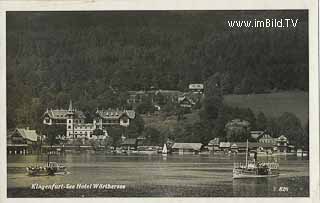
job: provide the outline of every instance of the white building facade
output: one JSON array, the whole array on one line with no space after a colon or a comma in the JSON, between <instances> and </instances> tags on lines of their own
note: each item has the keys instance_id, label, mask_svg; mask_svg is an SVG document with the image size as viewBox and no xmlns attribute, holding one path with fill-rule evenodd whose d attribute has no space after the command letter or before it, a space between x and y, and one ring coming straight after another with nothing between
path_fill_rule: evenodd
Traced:
<instances>
[{"instance_id":1,"label":"white building facade","mask_svg":"<svg viewBox=\"0 0 320 203\"><path fill-rule=\"evenodd\" d=\"M44 117L43 124L48 125L62 125L66 126L65 139L76 139L80 138L93 139L104 139L108 136L107 127L114 125L119 125L124 127L128 127L130 123L130 120L135 118L135 112L132 110L110 110L112 109L104 110L98 110L95 112L95 116L92 123L86 123L85 121L86 117L82 111L74 109L72 106L71 100L70 102L68 110L62 109L49 110L47 109L43 117ZM98 135L93 132L97 129L99 129L103 132Z\"/></svg>"}]
</instances>

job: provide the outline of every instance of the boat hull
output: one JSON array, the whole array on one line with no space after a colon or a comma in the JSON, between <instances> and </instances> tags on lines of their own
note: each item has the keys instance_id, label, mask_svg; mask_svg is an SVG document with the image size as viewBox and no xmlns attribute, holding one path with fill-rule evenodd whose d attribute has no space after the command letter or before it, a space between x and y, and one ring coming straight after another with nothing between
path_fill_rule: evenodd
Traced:
<instances>
[{"instance_id":1,"label":"boat hull","mask_svg":"<svg viewBox=\"0 0 320 203\"><path fill-rule=\"evenodd\" d=\"M247 169L238 168L233 170L233 179L250 178L264 178L275 177L279 176L279 171L277 170L271 170L271 169L260 172L257 168L251 170Z\"/></svg>"},{"instance_id":2,"label":"boat hull","mask_svg":"<svg viewBox=\"0 0 320 203\"><path fill-rule=\"evenodd\" d=\"M46 176L55 175L66 174L67 172L66 167L62 165L60 165L54 162L51 162L46 165L48 166L34 166L36 167L31 166L26 168L27 172L28 175L33 176Z\"/></svg>"},{"instance_id":3,"label":"boat hull","mask_svg":"<svg viewBox=\"0 0 320 203\"><path fill-rule=\"evenodd\" d=\"M279 176L279 174L267 175L254 175L242 174L238 174L240 175L235 175L234 174L233 179L240 179L255 178L268 178L275 177Z\"/></svg>"}]
</instances>

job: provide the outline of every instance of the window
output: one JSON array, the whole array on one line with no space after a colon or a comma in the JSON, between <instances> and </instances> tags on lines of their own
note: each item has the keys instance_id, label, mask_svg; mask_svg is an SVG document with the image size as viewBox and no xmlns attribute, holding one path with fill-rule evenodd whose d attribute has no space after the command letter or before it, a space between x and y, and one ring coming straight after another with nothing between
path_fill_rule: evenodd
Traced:
<instances>
[{"instance_id":1,"label":"window","mask_svg":"<svg viewBox=\"0 0 320 203\"><path fill-rule=\"evenodd\" d=\"M68 129L71 129L71 126L68 126Z\"/></svg>"},{"instance_id":2,"label":"window","mask_svg":"<svg viewBox=\"0 0 320 203\"><path fill-rule=\"evenodd\" d=\"M69 120L69 123L71 123L71 120Z\"/></svg>"}]
</instances>

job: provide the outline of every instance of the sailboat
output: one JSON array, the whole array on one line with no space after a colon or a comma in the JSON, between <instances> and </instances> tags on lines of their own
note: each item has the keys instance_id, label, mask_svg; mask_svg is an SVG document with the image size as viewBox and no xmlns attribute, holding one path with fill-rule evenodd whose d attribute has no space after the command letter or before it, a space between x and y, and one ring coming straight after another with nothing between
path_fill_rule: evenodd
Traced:
<instances>
[{"instance_id":1,"label":"sailboat","mask_svg":"<svg viewBox=\"0 0 320 203\"><path fill-rule=\"evenodd\" d=\"M270 177L274 177L279 176L279 163L275 162L258 163L256 159L252 161L248 161L248 141L247 139L246 154L246 162L244 163L234 163L233 173L233 177L234 179L241 178L257 178Z\"/></svg>"},{"instance_id":2,"label":"sailboat","mask_svg":"<svg viewBox=\"0 0 320 203\"><path fill-rule=\"evenodd\" d=\"M164 144L162 151L163 156L164 155L167 155L168 152L166 144Z\"/></svg>"}]
</instances>

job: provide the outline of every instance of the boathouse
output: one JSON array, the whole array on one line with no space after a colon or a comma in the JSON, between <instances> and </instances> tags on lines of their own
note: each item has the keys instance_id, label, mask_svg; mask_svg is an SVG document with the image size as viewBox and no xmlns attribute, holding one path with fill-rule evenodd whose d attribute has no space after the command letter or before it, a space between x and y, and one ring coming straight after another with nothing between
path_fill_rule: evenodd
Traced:
<instances>
[{"instance_id":1,"label":"boathouse","mask_svg":"<svg viewBox=\"0 0 320 203\"><path fill-rule=\"evenodd\" d=\"M178 152L180 154L196 154L200 152L203 146L202 143L174 143L172 147L172 151L177 153Z\"/></svg>"},{"instance_id":2,"label":"boathouse","mask_svg":"<svg viewBox=\"0 0 320 203\"><path fill-rule=\"evenodd\" d=\"M230 142L220 142L219 145L220 150L223 151L229 151L229 150L231 146Z\"/></svg>"},{"instance_id":3,"label":"boathouse","mask_svg":"<svg viewBox=\"0 0 320 203\"><path fill-rule=\"evenodd\" d=\"M7 153L10 154L28 154L32 153L36 150L37 146L37 142L39 137L35 130L31 130L28 128L25 129L21 128L16 128L15 130L7 133Z\"/></svg>"},{"instance_id":4,"label":"boathouse","mask_svg":"<svg viewBox=\"0 0 320 203\"><path fill-rule=\"evenodd\" d=\"M250 150L257 151L266 151L273 150L273 144L269 143L263 143L253 142L249 142L248 145L249 152ZM231 148L230 146L231 151L241 152L245 152L246 151L247 143L245 142L235 142L231 143Z\"/></svg>"},{"instance_id":5,"label":"boathouse","mask_svg":"<svg viewBox=\"0 0 320 203\"><path fill-rule=\"evenodd\" d=\"M138 141L136 138L127 138L122 142L121 147L124 149L131 149L135 150L137 149Z\"/></svg>"}]
</instances>

